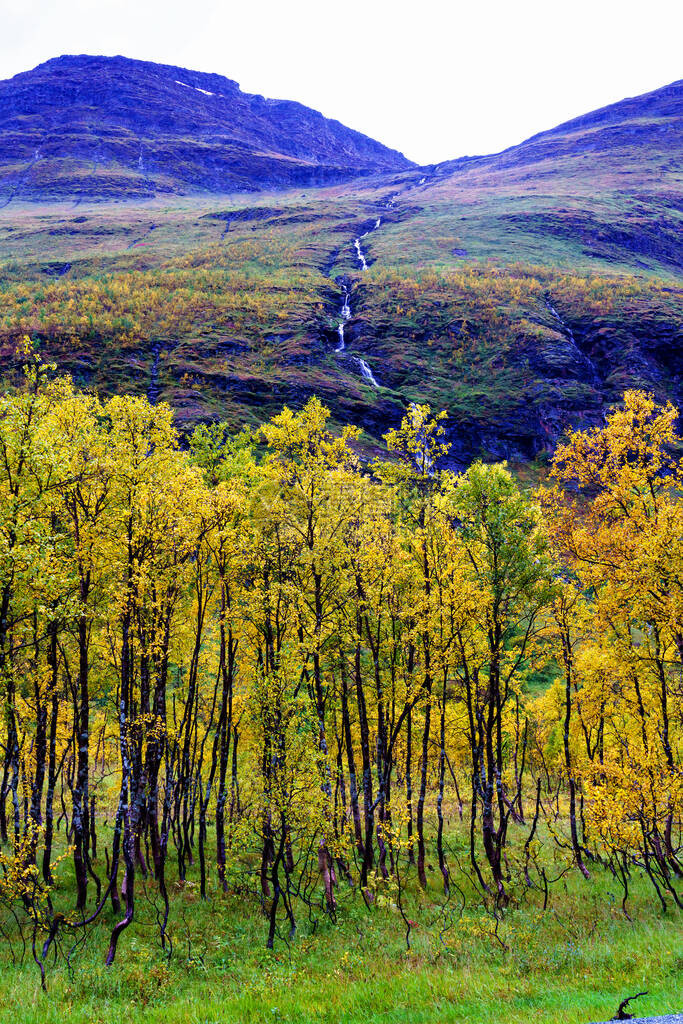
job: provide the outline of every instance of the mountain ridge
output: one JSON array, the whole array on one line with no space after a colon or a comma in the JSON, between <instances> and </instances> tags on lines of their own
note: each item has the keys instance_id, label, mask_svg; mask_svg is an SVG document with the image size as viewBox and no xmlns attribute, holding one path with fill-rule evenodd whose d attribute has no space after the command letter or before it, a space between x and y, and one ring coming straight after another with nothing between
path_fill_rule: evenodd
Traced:
<instances>
[{"instance_id":1,"label":"mountain ridge","mask_svg":"<svg viewBox=\"0 0 683 1024\"><path fill-rule=\"evenodd\" d=\"M464 155L428 166L441 173L468 167L507 166L524 163L532 158L535 163L541 157L561 155L561 147L552 145L563 138L571 138L574 151L599 148L596 143L622 144L631 142L640 135L648 138L655 132L665 134L681 147L683 143L683 79L665 85L640 96L628 97L538 132L521 141L494 153ZM664 123L656 125L651 121L643 121L643 115L655 115ZM620 129L631 120L628 134L616 134L613 129ZM612 129L608 136L599 137L601 129ZM593 144L585 147L581 141L584 136ZM636 127L635 121L643 122Z\"/></svg>"},{"instance_id":2,"label":"mountain ridge","mask_svg":"<svg viewBox=\"0 0 683 1024\"><path fill-rule=\"evenodd\" d=\"M377 173L407 169L414 165L399 153L295 101L274 99L242 92L237 82L224 76L117 56L61 55L0 83L0 193L40 199L75 195L105 198L133 198L163 193L260 191L269 188L330 184Z\"/></svg>"}]
</instances>

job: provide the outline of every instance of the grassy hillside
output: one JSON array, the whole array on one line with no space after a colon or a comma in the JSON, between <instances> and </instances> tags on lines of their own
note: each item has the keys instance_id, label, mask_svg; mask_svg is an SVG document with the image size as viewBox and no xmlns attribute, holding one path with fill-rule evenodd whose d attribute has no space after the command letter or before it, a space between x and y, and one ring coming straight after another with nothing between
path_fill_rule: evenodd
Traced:
<instances>
[{"instance_id":1,"label":"grassy hillside","mask_svg":"<svg viewBox=\"0 0 683 1024\"><path fill-rule=\"evenodd\" d=\"M169 881L175 903L169 929L173 944L170 960L159 948L156 921L158 896L152 882L142 898L128 942L129 952L112 969L104 967L102 953L115 918L108 908L88 935L88 942L75 944L68 962L47 966L47 994L40 991L38 971L28 952L20 966L21 942L12 932L16 960L10 970L7 943L0 978L0 999L16 1024L107 1024L130 1014L132 1001L139 1024L313 1024L444 1024L473 1020L480 1024L528 1024L577 1024L610 1019L625 995L648 990L635 1004L640 1015L670 1012L683 1006L683 944L678 911L662 915L641 883L634 879L628 922L622 913L617 883L598 868L588 884L573 873L551 891L549 908L542 912L543 894L530 889L497 926L468 891L466 908L458 892L446 900L436 883L423 895L413 883L403 895L403 906L412 924L409 950L392 883L373 882L378 898L369 909L351 888L341 894L336 923L315 906L291 943L279 938L273 953L263 948L267 924L255 894L225 895L211 882L208 902L200 900L197 881ZM450 807L447 843L453 855L467 859L467 828L456 824L456 808ZM73 875L65 863L58 888L60 899L68 899Z\"/></svg>"},{"instance_id":2,"label":"grassy hillside","mask_svg":"<svg viewBox=\"0 0 683 1024\"><path fill-rule=\"evenodd\" d=\"M464 160L348 185L250 196L156 199L147 203L22 205L12 201L0 211L0 349L8 363L17 338L26 332L80 382L104 390L132 390L171 401L183 423L224 416L234 423L263 419L286 402L299 406L313 393L321 394L338 421L362 422L371 437L396 424L406 404L419 398L449 410L451 440L463 462L482 450L495 457L531 458L551 448L568 424L597 422L628 385L681 401L683 296L681 88L673 87L563 127L497 156ZM351 295L345 354L336 354L344 281ZM362 375L355 354L366 361L380 387L374 389ZM353 240L369 231L361 244L369 269L362 271Z\"/></svg>"}]
</instances>

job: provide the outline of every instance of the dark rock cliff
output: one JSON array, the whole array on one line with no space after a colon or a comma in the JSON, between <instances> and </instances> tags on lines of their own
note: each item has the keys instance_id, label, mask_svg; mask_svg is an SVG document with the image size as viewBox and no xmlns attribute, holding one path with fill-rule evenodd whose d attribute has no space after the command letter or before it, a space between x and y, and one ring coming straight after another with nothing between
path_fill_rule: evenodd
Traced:
<instances>
[{"instance_id":1,"label":"dark rock cliff","mask_svg":"<svg viewBox=\"0 0 683 1024\"><path fill-rule=\"evenodd\" d=\"M237 83L221 76L119 57L62 56L0 83L0 197L55 198L72 195L105 198L150 196L158 192L228 192L340 182L357 176L404 169L412 165L403 155L298 103L242 93Z\"/></svg>"}]
</instances>

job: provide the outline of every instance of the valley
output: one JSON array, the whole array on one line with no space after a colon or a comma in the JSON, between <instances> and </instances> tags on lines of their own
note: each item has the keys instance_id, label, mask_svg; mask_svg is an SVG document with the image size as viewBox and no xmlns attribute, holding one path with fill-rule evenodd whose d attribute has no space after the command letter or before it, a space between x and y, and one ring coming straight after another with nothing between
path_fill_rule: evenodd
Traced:
<instances>
[{"instance_id":1,"label":"valley","mask_svg":"<svg viewBox=\"0 0 683 1024\"><path fill-rule=\"evenodd\" d=\"M286 1021L290 1024L437 1024L461 1021L587 1024L631 1004L653 1013L681 1006L683 874L683 502L683 81L584 115L501 152L423 165L301 104L245 93L233 79L147 61L67 55L0 83L0 671L3 711L0 727L0 1001L21 1024L109 1024L117 1018L180 1024Z\"/></svg>"}]
</instances>

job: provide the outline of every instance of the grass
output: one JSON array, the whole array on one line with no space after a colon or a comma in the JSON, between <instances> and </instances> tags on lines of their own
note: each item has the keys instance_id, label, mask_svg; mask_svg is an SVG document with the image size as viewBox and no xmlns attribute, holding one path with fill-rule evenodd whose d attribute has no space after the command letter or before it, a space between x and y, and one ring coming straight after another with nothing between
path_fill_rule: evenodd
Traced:
<instances>
[{"instance_id":1,"label":"grass","mask_svg":"<svg viewBox=\"0 0 683 1024\"><path fill-rule=\"evenodd\" d=\"M103 960L113 919L109 908L91 931L86 946L73 946L68 961L48 967L48 994L43 994L29 953L22 964L11 965L5 940L1 946L0 998L7 1017L19 1024L102 1024L131 1019L142 1024L245 1024L277 1021L292 1024L436 1024L468 1020L489 1024L580 1024L609 1019L624 996L647 989L648 995L638 1001L638 1014L656 1014L683 1008L683 933L681 915L675 911L662 915L641 878L634 877L628 919L621 912L621 894L611 876L597 867L588 883L574 873L554 883L545 912L539 891L520 890L497 927L470 892L464 909L457 892L446 902L433 874L426 896L410 884L402 899L406 914L414 923L409 951L394 892L379 885L374 906L369 910L357 893L341 886L338 920L333 924L316 905L308 917L299 911L298 932L291 944L280 939L271 953L265 949L266 922L253 898L236 893L227 896L212 888L207 901L200 900L197 883L173 884L170 930L174 949L169 959L161 953L155 926L155 887L149 881L138 897L136 922L122 935L116 965L106 969ZM466 832L459 825L450 831L451 863L466 850ZM69 866L64 864L57 898L66 905L73 896ZM561 867L562 857L545 841L545 862Z\"/></svg>"}]
</instances>

